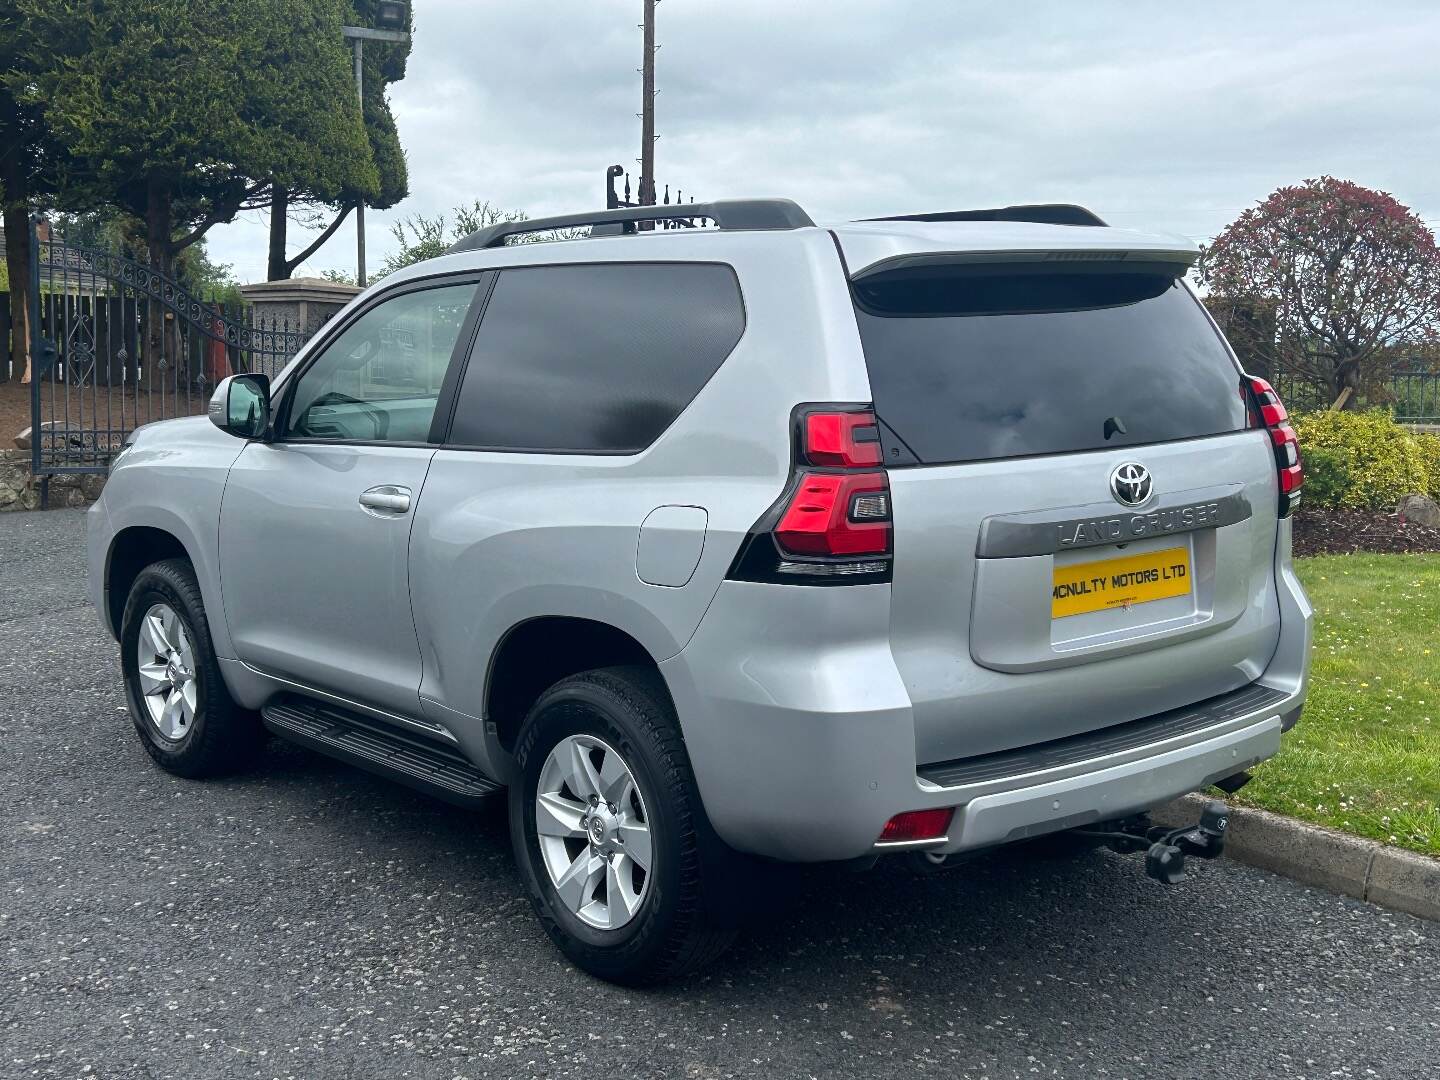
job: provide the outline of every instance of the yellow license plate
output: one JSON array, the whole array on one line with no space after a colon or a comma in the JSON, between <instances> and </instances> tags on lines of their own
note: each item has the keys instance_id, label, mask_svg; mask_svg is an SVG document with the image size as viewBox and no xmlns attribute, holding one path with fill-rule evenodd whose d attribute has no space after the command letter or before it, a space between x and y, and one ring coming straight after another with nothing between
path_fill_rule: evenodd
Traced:
<instances>
[{"instance_id":1,"label":"yellow license plate","mask_svg":"<svg viewBox=\"0 0 1440 1080\"><path fill-rule=\"evenodd\" d=\"M1143 554L1056 567L1053 573L1052 618L1059 618L1117 607L1124 607L1189 594L1191 586L1191 574L1189 548L1182 546Z\"/></svg>"}]
</instances>

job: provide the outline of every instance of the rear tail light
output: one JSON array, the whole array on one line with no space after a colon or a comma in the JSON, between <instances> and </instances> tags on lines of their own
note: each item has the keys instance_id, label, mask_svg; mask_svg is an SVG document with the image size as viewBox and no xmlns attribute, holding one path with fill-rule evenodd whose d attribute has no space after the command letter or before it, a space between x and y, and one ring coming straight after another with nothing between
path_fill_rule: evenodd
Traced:
<instances>
[{"instance_id":1,"label":"rear tail light","mask_svg":"<svg viewBox=\"0 0 1440 1080\"><path fill-rule=\"evenodd\" d=\"M1248 384L1254 408L1253 418L1269 431L1274 452L1280 493L1278 515L1285 518L1299 505L1303 483L1303 467L1299 452L1295 431L1288 421L1288 412L1269 382L1261 378L1248 378Z\"/></svg>"},{"instance_id":2,"label":"rear tail light","mask_svg":"<svg viewBox=\"0 0 1440 1080\"><path fill-rule=\"evenodd\" d=\"M797 412L794 474L790 485L776 504L755 525L732 566L729 576L736 579L797 584L847 584L889 581L892 549L891 499L887 474L880 468L881 448L875 415L868 406L802 406Z\"/></svg>"},{"instance_id":3,"label":"rear tail light","mask_svg":"<svg viewBox=\"0 0 1440 1080\"><path fill-rule=\"evenodd\" d=\"M947 807L906 812L894 816L886 823L878 840L879 844L904 843L944 839L955 809Z\"/></svg>"},{"instance_id":4,"label":"rear tail light","mask_svg":"<svg viewBox=\"0 0 1440 1080\"><path fill-rule=\"evenodd\" d=\"M799 483L774 532L775 540L785 552L796 555L821 556L885 555L889 552L891 534L888 482L884 472L868 473L802 473Z\"/></svg>"}]
</instances>

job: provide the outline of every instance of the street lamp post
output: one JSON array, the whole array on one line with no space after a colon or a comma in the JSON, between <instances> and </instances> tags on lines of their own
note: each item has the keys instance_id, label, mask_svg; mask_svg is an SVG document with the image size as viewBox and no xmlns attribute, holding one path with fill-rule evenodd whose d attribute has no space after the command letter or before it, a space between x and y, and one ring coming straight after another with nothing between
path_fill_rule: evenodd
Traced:
<instances>
[{"instance_id":1,"label":"street lamp post","mask_svg":"<svg viewBox=\"0 0 1440 1080\"><path fill-rule=\"evenodd\" d=\"M356 91L363 125L364 121L363 74L363 45L366 40L402 44L410 39L409 32L400 28L405 25L408 3L397 0L381 0L377 14L378 28L342 26L342 36L352 45ZM367 283L365 241L365 206L362 198L356 208L357 244L357 283L363 288Z\"/></svg>"}]
</instances>

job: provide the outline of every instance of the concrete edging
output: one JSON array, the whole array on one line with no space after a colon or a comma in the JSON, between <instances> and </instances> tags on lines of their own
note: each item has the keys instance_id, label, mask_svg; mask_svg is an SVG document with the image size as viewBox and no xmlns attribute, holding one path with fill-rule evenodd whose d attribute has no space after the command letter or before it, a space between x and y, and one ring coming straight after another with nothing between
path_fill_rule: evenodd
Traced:
<instances>
[{"instance_id":1,"label":"concrete edging","mask_svg":"<svg viewBox=\"0 0 1440 1080\"><path fill-rule=\"evenodd\" d=\"M1353 836L1263 810L1230 806L1225 856L1305 883L1431 920L1440 921L1440 860ZM1151 812L1157 823L1179 825L1193 823L1209 796L1191 794Z\"/></svg>"}]
</instances>

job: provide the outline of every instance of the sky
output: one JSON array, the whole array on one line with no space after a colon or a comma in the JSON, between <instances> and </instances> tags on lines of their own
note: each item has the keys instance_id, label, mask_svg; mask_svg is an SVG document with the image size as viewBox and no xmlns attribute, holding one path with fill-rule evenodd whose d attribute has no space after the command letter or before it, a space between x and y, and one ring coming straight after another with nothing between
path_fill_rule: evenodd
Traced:
<instances>
[{"instance_id":1,"label":"sky","mask_svg":"<svg viewBox=\"0 0 1440 1080\"><path fill-rule=\"evenodd\" d=\"M936 0L663 0L657 14L656 178L700 199L766 196L793 197L817 221L1044 201L1081 202L1115 225L1176 232L1202 243L1277 187L1327 173L1388 191L1440 228L1440 4L1381 0L1185 4ZM639 150L641 0L413 0L415 31L407 78L391 87L392 105L408 158L410 196L395 208L366 215L370 270L396 246L390 225L413 214L435 215L476 199L538 215L602 208L606 165L634 166ZM267 215L257 210L211 232L210 253L242 282L264 280ZM355 267L355 230L349 221L296 274ZM290 228L292 253L309 242L302 230Z\"/></svg>"}]
</instances>

